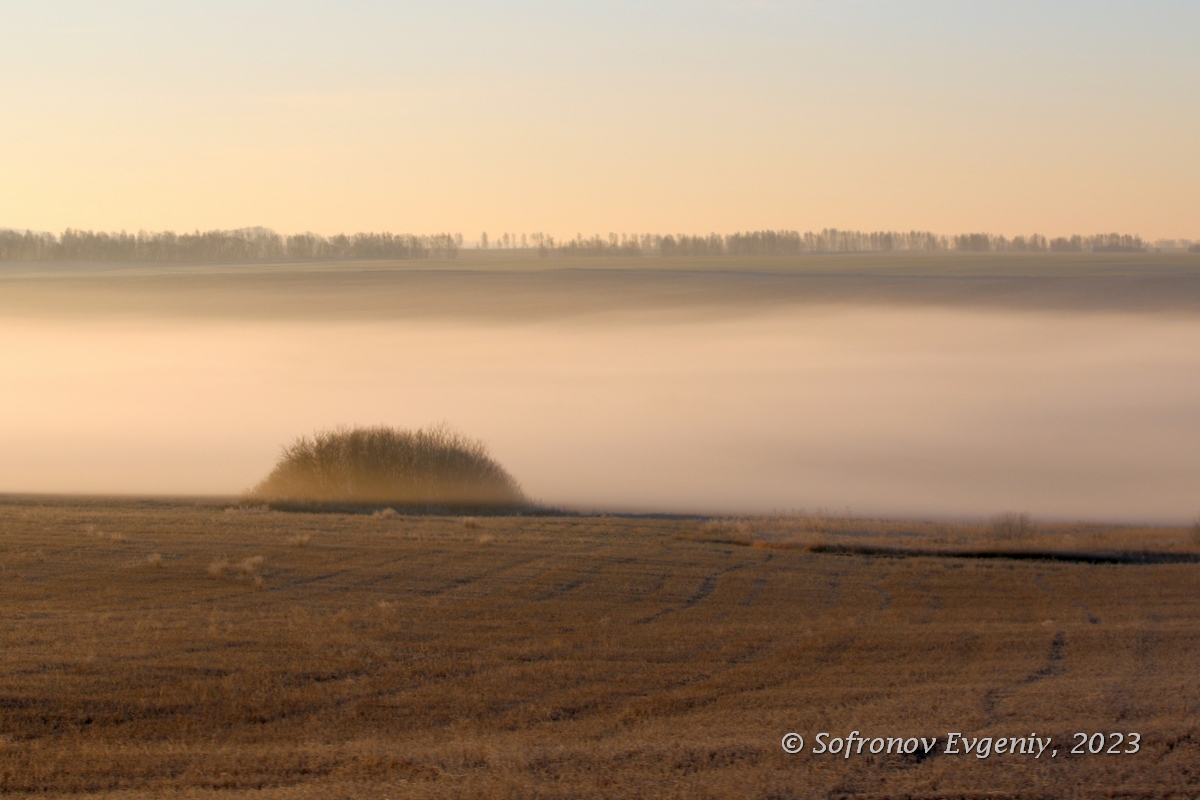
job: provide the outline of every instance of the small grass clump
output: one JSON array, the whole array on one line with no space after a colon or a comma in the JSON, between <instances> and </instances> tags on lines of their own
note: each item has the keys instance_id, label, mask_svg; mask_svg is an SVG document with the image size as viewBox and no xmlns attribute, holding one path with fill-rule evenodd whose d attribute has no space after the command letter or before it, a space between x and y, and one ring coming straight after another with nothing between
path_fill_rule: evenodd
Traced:
<instances>
[{"instance_id":1,"label":"small grass clump","mask_svg":"<svg viewBox=\"0 0 1200 800\"><path fill-rule=\"evenodd\" d=\"M510 508L528 505L527 499L514 478L489 455L484 445L444 426L411 431L379 426L325 431L299 439L285 448L274 470L244 498L245 502L319 505L368 505L407 508Z\"/></svg>"},{"instance_id":2,"label":"small grass clump","mask_svg":"<svg viewBox=\"0 0 1200 800\"><path fill-rule=\"evenodd\" d=\"M1030 515L1023 512L1005 512L993 518L991 522L991 534L994 541L1006 542L1024 540L1033 536L1037 530Z\"/></svg>"}]
</instances>

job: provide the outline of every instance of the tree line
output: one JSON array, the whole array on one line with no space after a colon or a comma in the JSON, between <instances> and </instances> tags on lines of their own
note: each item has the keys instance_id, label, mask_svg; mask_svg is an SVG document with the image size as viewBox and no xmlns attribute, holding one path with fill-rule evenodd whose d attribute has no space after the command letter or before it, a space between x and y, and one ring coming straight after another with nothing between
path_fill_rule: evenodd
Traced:
<instances>
[{"instance_id":1,"label":"tree line","mask_svg":"<svg viewBox=\"0 0 1200 800\"><path fill-rule=\"evenodd\" d=\"M491 241L484 232L476 246L482 249L521 249L546 257L647 256L785 256L822 253L933 252L1140 252L1147 248L1140 236L1117 233L1050 238L1037 234L1009 238L980 232L948 236L925 231L862 231L827 228L820 231L764 230L727 234L611 234L560 240L545 234L506 234ZM177 234L173 232L107 233L69 229L58 235L26 231L0 230L0 261L216 262L381 259L454 259L463 247L462 234L417 235L384 233L360 233L327 237L312 233L284 235L262 228Z\"/></svg>"},{"instance_id":2,"label":"tree line","mask_svg":"<svg viewBox=\"0 0 1200 800\"><path fill-rule=\"evenodd\" d=\"M69 229L59 235L26 231L0 230L0 260L13 261L203 262L225 262L295 260L402 259L456 258L462 243L462 235L442 234L427 236L385 233L360 233L327 237L311 233L283 236L263 227L224 231L218 230L179 234L172 232L107 233Z\"/></svg>"},{"instance_id":3,"label":"tree line","mask_svg":"<svg viewBox=\"0 0 1200 800\"><path fill-rule=\"evenodd\" d=\"M1049 238L1039 234L1012 237L975 233L947 236L925 231L884 231L868 232L828 228L821 231L769 230L742 232L727 235L647 234L609 234L555 241L553 236L537 233L528 238L540 256L709 256L742 255L765 256L834 253L903 252L1140 252L1147 248L1139 236L1118 233ZM517 237L504 234L505 246ZM486 249L488 240L485 233L479 244ZM523 233L520 238L523 245L527 237Z\"/></svg>"}]
</instances>

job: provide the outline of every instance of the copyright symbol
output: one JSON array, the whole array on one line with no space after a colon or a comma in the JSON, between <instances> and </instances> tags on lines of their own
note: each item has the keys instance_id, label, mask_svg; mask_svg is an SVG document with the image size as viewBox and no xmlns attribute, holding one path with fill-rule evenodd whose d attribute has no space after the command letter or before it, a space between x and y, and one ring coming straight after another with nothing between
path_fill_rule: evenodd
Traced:
<instances>
[{"instance_id":1,"label":"copyright symbol","mask_svg":"<svg viewBox=\"0 0 1200 800\"><path fill-rule=\"evenodd\" d=\"M790 754L796 754L802 752L804 745L804 741L803 737L795 733L788 733L783 736L782 741L782 746L784 751Z\"/></svg>"}]
</instances>

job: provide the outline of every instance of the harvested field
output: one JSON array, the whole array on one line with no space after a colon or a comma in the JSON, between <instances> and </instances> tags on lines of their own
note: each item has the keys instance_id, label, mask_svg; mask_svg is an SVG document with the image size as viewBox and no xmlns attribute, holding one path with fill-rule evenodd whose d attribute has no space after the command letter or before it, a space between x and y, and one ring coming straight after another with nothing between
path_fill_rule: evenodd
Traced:
<instances>
[{"instance_id":1,"label":"harvested field","mask_svg":"<svg viewBox=\"0 0 1200 800\"><path fill-rule=\"evenodd\" d=\"M1048 547L1068 536L1070 551L1162 552L1184 557L1200 550L1191 530L1084 527L1039 530L1030 542L998 543L985 526L813 519L717 521L623 517L425 517L281 513L205 502L8 497L0 505L0 791L7 796L237 798L460 797L1193 797L1200 791L1197 563L1085 563L1037 558L963 557L963 548ZM839 736L939 738L934 753L834 756L809 752L821 731ZM946 754L948 732L971 737L1052 737L1057 756ZM1141 733L1138 753L1071 755L1074 733ZM893 553L807 547L887 541ZM806 752L788 756L779 743L788 731L806 736Z\"/></svg>"}]
</instances>

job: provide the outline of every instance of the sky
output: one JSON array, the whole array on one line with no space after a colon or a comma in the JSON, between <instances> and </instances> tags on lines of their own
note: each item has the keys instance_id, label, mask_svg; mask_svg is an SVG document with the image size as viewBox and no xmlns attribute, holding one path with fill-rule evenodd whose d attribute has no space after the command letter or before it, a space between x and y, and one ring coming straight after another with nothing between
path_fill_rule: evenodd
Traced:
<instances>
[{"instance_id":1,"label":"sky","mask_svg":"<svg viewBox=\"0 0 1200 800\"><path fill-rule=\"evenodd\" d=\"M1189 0L991 2L867 0L621 0L612 2L311 0L179 2L0 0L0 104L0 227L30 229L181 230L267 226L284 233L377 230L418 233L545 232L558 237L607 232L720 232L767 228L819 229L825 227L1055 235L1120 231L1144 236L1200 238L1200 3Z\"/></svg>"}]
</instances>

